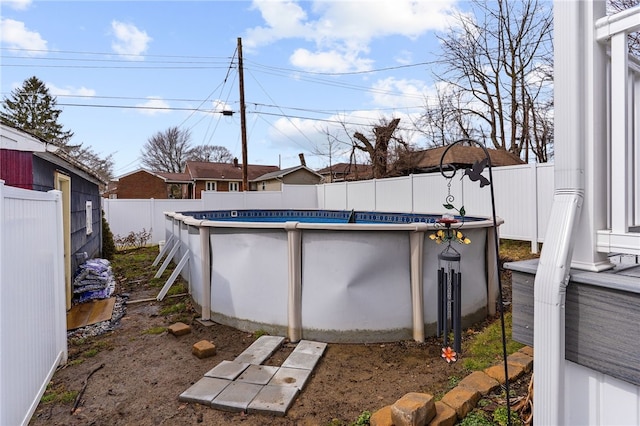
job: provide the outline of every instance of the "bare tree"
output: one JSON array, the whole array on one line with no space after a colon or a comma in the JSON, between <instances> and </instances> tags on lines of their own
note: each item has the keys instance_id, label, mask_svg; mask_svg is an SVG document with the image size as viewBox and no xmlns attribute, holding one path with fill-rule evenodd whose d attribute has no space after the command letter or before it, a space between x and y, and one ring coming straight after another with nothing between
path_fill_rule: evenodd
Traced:
<instances>
[{"instance_id":1,"label":"bare tree","mask_svg":"<svg viewBox=\"0 0 640 426\"><path fill-rule=\"evenodd\" d=\"M459 13L456 26L452 26L440 40L442 44L441 60L446 71L438 76L442 83L450 85L453 91L462 103L458 110L461 116L469 118L474 124L475 131L487 138L495 148L508 150L520 157L523 147L530 142L536 132L536 140L543 142L538 129L531 126L544 124L539 121L543 116L536 113L538 106L549 102L547 98L551 96L548 67L552 56L551 42L552 12L548 4L535 0L510 1L502 0L487 2L480 0L471 0L474 14Z\"/></svg>"},{"instance_id":2,"label":"bare tree","mask_svg":"<svg viewBox=\"0 0 640 426\"><path fill-rule=\"evenodd\" d=\"M89 147L82 144L70 147L68 146L62 148L67 154L71 158L88 168L105 182L109 182L113 176L113 167L114 165L113 154L110 154L103 158L90 147Z\"/></svg>"},{"instance_id":3,"label":"bare tree","mask_svg":"<svg viewBox=\"0 0 640 426\"><path fill-rule=\"evenodd\" d=\"M417 131L425 136L429 147L444 146L450 144L459 139L466 138L475 138L480 137L472 126L472 122L469 115L464 114L463 102L460 98L462 92L458 91L446 90L449 86L445 88L438 86L436 94L436 99L431 99L426 101L424 112L413 124Z\"/></svg>"},{"instance_id":4,"label":"bare tree","mask_svg":"<svg viewBox=\"0 0 640 426\"><path fill-rule=\"evenodd\" d=\"M221 163L231 163L234 158L233 154L224 146L210 145L198 145L190 150L187 156L187 159L193 161L197 161Z\"/></svg>"},{"instance_id":5,"label":"bare tree","mask_svg":"<svg viewBox=\"0 0 640 426\"><path fill-rule=\"evenodd\" d=\"M371 161L374 178L382 178L388 176L389 152L389 145L393 140L403 145L408 146L402 139L394 136L394 133L398 126L400 119L396 118L389 121L382 119L379 124L373 127L372 135L368 137L360 132L355 132L352 141L353 145L352 156L356 149L367 153Z\"/></svg>"},{"instance_id":6,"label":"bare tree","mask_svg":"<svg viewBox=\"0 0 640 426\"><path fill-rule=\"evenodd\" d=\"M159 132L154 135L145 143L141 152L141 161L144 166L154 171L178 173L184 171L184 166L191 148L190 145L190 132L185 129L180 129L177 127L171 127L163 132Z\"/></svg>"}]
</instances>

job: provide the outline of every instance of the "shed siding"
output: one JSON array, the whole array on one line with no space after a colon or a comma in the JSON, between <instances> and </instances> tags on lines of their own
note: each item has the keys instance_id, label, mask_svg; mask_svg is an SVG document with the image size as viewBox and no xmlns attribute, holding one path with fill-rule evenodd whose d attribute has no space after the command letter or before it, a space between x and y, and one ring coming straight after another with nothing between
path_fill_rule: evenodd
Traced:
<instances>
[{"instance_id":1,"label":"shed siding","mask_svg":"<svg viewBox=\"0 0 640 426\"><path fill-rule=\"evenodd\" d=\"M89 258L100 257L102 236L101 223L101 201L98 185L85 179L69 170L46 161L37 157L33 157L34 175L34 188L43 191L54 189L54 177L56 170L71 177L71 195L70 199L71 219L71 268L72 274L84 260L82 254L86 252ZM92 225L93 231L90 235L86 234L86 201L92 201Z\"/></svg>"},{"instance_id":2,"label":"shed siding","mask_svg":"<svg viewBox=\"0 0 640 426\"><path fill-rule=\"evenodd\" d=\"M0 149L0 179L4 180L6 185L26 189L33 189L33 179L32 156L32 152Z\"/></svg>"},{"instance_id":3,"label":"shed siding","mask_svg":"<svg viewBox=\"0 0 640 426\"><path fill-rule=\"evenodd\" d=\"M286 184L301 184L310 185L319 184L322 178L319 176L305 169L300 169L286 175L282 177L282 182Z\"/></svg>"}]
</instances>

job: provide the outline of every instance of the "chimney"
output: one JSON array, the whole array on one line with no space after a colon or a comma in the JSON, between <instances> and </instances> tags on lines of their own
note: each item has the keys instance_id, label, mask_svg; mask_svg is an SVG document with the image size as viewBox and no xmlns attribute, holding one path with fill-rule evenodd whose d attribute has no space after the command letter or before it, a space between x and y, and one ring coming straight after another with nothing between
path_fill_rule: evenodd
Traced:
<instances>
[{"instance_id":1,"label":"chimney","mask_svg":"<svg viewBox=\"0 0 640 426\"><path fill-rule=\"evenodd\" d=\"M234 157L233 162L234 167L238 167L238 158L236 157Z\"/></svg>"},{"instance_id":2,"label":"chimney","mask_svg":"<svg viewBox=\"0 0 640 426\"><path fill-rule=\"evenodd\" d=\"M306 162L304 156L304 154L303 153L299 153L300 164L303 166L306 166Z\"/></svg>"}]
</instances>

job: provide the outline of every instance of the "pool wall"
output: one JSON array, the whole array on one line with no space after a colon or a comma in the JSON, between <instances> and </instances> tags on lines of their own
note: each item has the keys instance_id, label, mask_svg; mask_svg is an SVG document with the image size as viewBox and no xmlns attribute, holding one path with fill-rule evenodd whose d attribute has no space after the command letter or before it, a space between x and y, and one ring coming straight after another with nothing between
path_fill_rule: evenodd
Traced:
<instances>
[{"instance_id":1,"label":"pool wall","mask_svg":"<svg viewBox=\"0 0 640 426\"><path fill-rule=\"evenodd\" d=\"M295 221L276 223L213 221L171 212L165 214L166 249L175 263L185 263L181 274L189 284L189 291L204 320L211 320L250 332L262 330L272 334L284 335L293 341L304 339L357 343L394 341L407 339L422 340L436 332L437 254L445 248L428 239L436 226L431 223L366 224L305 223ZM468 326L494 313L497 299L497 272L492 246L493 236L491 220L466 222L463 230L473 243L454 247L461 253L463 326Z\"/></svg>"}]
</instances>

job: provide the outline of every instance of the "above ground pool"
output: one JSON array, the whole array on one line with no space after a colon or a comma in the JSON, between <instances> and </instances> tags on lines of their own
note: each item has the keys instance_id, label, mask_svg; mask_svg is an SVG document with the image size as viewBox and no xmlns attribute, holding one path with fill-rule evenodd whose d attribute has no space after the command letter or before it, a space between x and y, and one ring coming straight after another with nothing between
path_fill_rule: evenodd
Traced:
<instances>
[{"instance_id":1,"label":"above ground pool","mask_svg":"<svg viewBox=\"0 0 640 426\"><path fill-rule=\"evenodd\" d=\"M429 237L444 226L436 222L441 215L405 213L320 210L257 210L253 209L165 213L166 242L163 251L179 265L183 264L182 275L188 282L190 293L204 320L211 320L250 332L259 331L286 336L293 341L308 339L329 342L381 342L411 339L422 341L427 336L436 334L438 254L446 247ZM497 296L497 273L491 220L465 217L465 221L452 225L461 229L471 244L452 243L461 256L463 326L468 326L495 312Z\"/></svg>"}]
</instances>

